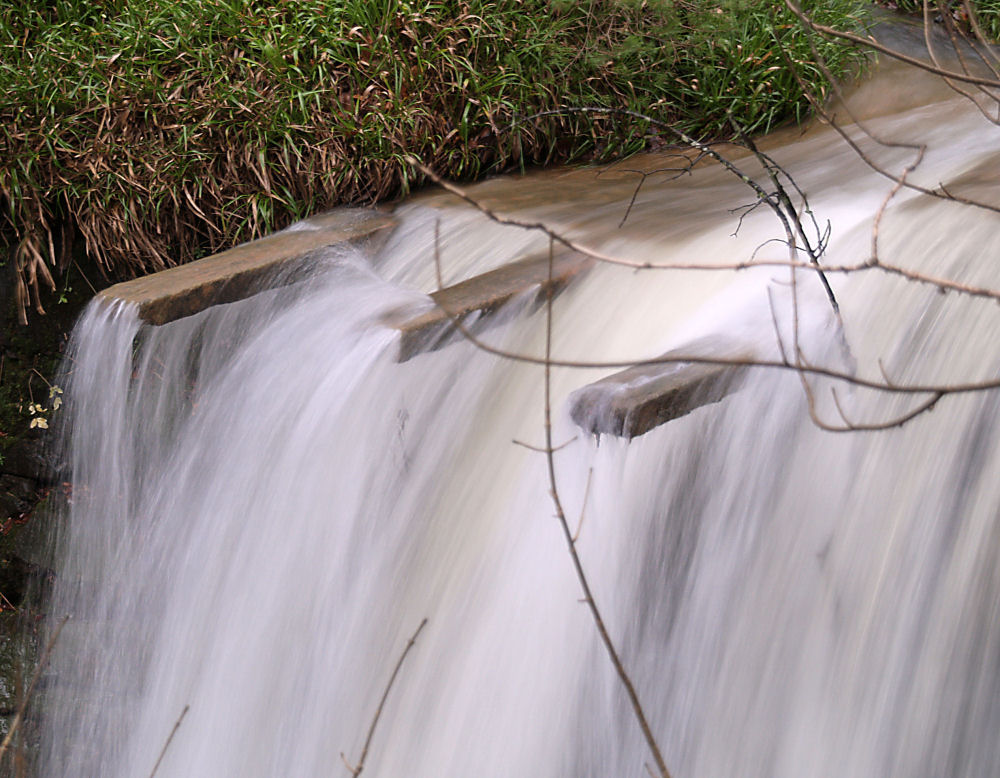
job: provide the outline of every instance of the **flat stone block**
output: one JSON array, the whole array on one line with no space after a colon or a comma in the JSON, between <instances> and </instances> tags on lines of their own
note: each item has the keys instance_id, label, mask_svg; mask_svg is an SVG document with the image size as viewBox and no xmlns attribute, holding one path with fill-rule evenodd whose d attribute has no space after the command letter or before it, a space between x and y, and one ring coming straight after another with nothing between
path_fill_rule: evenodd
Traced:
<instances>
[{"instance_id":1,"label":"flat stone block","mask_svg":"<svg viewBox=\"0 0 1000 778\"><path fill-rule=\"evenodd\" d=\"M634 366L576 390L569 398L571 418L584 430L596 435L606 434L629 439L643 434L667 422L687 414L699 407L720 401L738 388L746 368L741 366L678 362ZM662 357L704 355L724 358L751 358L750 354L716 342L705 341L667 353Z\"/></svg>"},{"instance_id":2,"label":"flat stone block","mask_svg":"<svg viewBox=\"0 0 1000 778\"><path fill-rule=\"evenodd\" d=\"M596 260L576 252L564 252L553 257L550 279L549 257L547 252L542 255L525 258L429 294L436 306L411 317L401 314L390 316L387 323L401 332L398 362L406 361L420 353L438 349L462 337L452 324L453 319L464 324L475 314L475 322L467 325L475 333L491 326L491 315L517 296L537 289L536 304L544 300L550 285L556 295L575 277L593 266Z\"/></svg>"},{"instance_id":3,"label":"flat stone block","mask_svg":"<svg viewBox=\"0 0 1000 778\"><path fill-rule=\"evenodd\" d=\"M214 305L238 301L276 284L289 283L297 279L294 273L280 273L315 251L338 244L356 242L380 233L386 234L396 223L392 217L376 211L361 209L344 209L313 217L294 229L283 231L200 260L115 285L99 293L99 297L112 301L121 301L136 304L140 318L150 324L158 325L195 314Z\"/></svg>"}]
</instances>

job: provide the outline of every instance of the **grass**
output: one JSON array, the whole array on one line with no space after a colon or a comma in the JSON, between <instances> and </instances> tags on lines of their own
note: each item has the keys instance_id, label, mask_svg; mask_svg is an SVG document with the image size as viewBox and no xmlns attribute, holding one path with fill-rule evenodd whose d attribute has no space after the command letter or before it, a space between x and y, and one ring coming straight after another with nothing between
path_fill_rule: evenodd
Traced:
<instances>
[{"instance_id":1,"label":"grass","mask_svg":"<svg viewBox=\"0 0 1000 778\"><path fill-rule=\"evenodd\" d=\"M803 112L806 103L775 50L778 41L802 68L810 69L808 44L779 0L492 0L51 0L8 0L0 8L0 244L8 244L18 277L17 306L43 305L43 288L56 286L76 246L83 244L88 270L116 279L181 263L273 230L308 214L344 203L369 203L399 196L418 183L402 160L413 153L450 178L467 179L522 166L605 158L637 151L649 141L645 127L576 114L517 121L519 117L567 106L621 107L649 113L707 139L725 134L730 113L750 131L761 131ZM812 0L804 5L818 20L848 28L860 26L865 5L861 0ZM862 55L831 43L820 45L838 74L856 69Z\"/></svg>"}]
</instances>

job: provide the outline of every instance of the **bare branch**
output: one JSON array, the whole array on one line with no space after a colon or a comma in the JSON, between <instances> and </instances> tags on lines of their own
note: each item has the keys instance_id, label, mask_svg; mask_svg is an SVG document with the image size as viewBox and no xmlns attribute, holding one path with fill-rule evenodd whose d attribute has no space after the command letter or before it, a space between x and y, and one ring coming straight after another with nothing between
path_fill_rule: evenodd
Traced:
<instances>
[{"instance_id":1,"label":"bare branch","mask_svg":"<svg viewBox=\"0 0 1000 778\"><path fill-rule=\"evenodd\" d=\"M888 206L901 189L905 186L908 175L921 163L924 153L922 148L916 159L903 169L899 177L885 197L877 210L873 220L871 246L871 260L875 263L879 263L879 253L878 242L880 226L885 212Z\"/></svg>"},{"instance_id":2,"label":"bare branch","mask_svg":"<svg viewBox=\"0 0 1000 778\"><path fill-rule=\"evenodd\" d=\"M657 263L633 261L603 253L572 240L542 222L523 221L499 214L463 189L444 179L412 157L409 161L434 182L472 206L496 223L541 232L562 245L604 263L643 270L665 270L707 272L740 271L755 268L795 268L813 272L817 269L813 263L794 260L750 260L732 263ZM880 261L869 260L852 264L824 265L822 269L825 274L850 274L874 270L936 287L940 290L1000 301L1000 290L963 283L922 273ZM795 252L802 250L793 241L784 244ZM962 204L962 198L938 195ZM979 205L984 208L1000 212L1000 208ZM897 178L885 173L895 183ZM615 362L611 367L620 366Z\"/></svg>"},{"instance_id":3,"label":"bare branch","mask_svg":"<svg viewBox=\"0 0 1000 778\"><path fill-rule=\"evenodd\" d=\"M781 48L781 53L790 72L799 84L806 98L817 115L833 129L868 167L878 174L894 182L898 182L900 177L883 168L869 156L816 97L809 86L803 79L785 51ZM916 164L920 163L926 151L926 145L892 141L884 139L870 129L851 111L843 93L821 54L810 39L813 60L831 86L840 104L854 125L869 138L879 145L891 148L904 148L913 150L917 155ZM908 182L904 182L906 188L924 195L938 199L947 200L1000 214L1000 207L977 200L956 195L947 191L942 184L936 190ZM805 27L809 26L806 21L801 21ZM808 18L803 15L800 20Z\"/></svg>"},{"instance_id":4,"label":"bare branch","mask_svg":"<svg viewBox=\"0 0 1000 778\"><path fill-rule=\"evenodd\" d=\"M652 754L661 778L671 778L656 739L652 731L637 693L629 675L608 632L585 573L562 504L557 485L554 458L552 454L551 389L551 355L553 322L552 287L551 282L547 288L546 307L546 328L544 370L544 422L546 446L549 450L546 457L550 488L550 494L585 601L590 611L603 644L625 691L648 746ZM550 253L549 264L551 281L553 256L553 242L550 242Z\"/></svg>"},{"instance_id":5,"label":"bare branch","mask_svg":"<svg viewBox=\"0 0 1000 778\"><path fill-rule=\"evenodd\" d=\"M564 360L514 352L490 345L473 334L453 315L442 309L453 327L467 340L480 350L513 361L554 367L611 369L638 366L686 363L769 368L792 371L801 374L835 379L851 385L897 394L961 394L988 391L1000 388L1000 379L942 384L898 384L860 376L854 373L805 363L800 359L794 364L778 360L737 358L673 353L668 356L607 361ZM1000 292L939 278L880 262L869 260L855 265L824 266L825 273L848 273L876 270L935 287L942 291L954 291L967 295L1000 301ZM498 215L460 188L443 180L416 160L411 161L427 175L498 223L543 231L553 239L591 256L602 256L569 241L543 223L526 223ZM723 266L685 265L656 266L642 263L643 268L664 267L693 270L745 269L751 267L780 267L814 269L811 264L795 261L767 261ZM641 264L608 258L615 263L635 267ZM436 248L435 253L436 271L440 280L440 258Z\"/></svg>"},{"instance_id":6,"label":"bare branch","mask_svg":"<svg viewBox=\"0 0 1000 778\"><path fill-rule=\"evenodd\" d=\"M790 364L785 348L777 318L771 287L769 286L767 289L769 308L777 345L782 358L783 364Z\"/></svg>"},{"instance_id":7,"label":"bare branch","mask_svg":"<svg viewBox=\"0 0 1000 778\"><path fill-rule=\"evenodd\" d=\"M730 117L730 123L744 144L759 161L775 187L777 204L776 209L784 209L787 221L786 226L787 231L787 223L794 225L799 236L822 284L838 321L840 317L840 308L826 275L820 267L818 251L813 248L802 226L798 212L781 182L777 172L781 169L768 157L760 151L751 137ZM794 246L794 241L789 240L790 247ZM805 202L805 195L799 190Z\"/></svg>"},{"instance_id":8,"label":"bare branch","mask_svg":"<svg viewBox=\"0 0 1000 778\"><path fill-rule=\"evenodd\" d=\"M880 371L885 381L888 386L893 386L894 384L888 375L881 358L880 357L877 361Z\"/></svg>"},{"instance_id":9,"label":"bare branch","mask_svg":"<svg viewBox=\"0 0 1000 778\"><path fill-rule=\"evenodd\" d=\"M674 352L664 356L602 361L570 360L540 357L499 348L483 341L470 331L449 311L442 309L456 331L479 350L511 361L542 366L547 363L553 367L580 369L618 369L636 366L665 365L683 363L712 365L769 368L838 380L850 385L898 394L916 394L939 393L943 395L977 393L1000 388L1000 378L990 380L961 382L950 384L891 384L835 369L803 363L792 364L777 360L755 358L712 356Z\"/></svg>"}]
</instances>

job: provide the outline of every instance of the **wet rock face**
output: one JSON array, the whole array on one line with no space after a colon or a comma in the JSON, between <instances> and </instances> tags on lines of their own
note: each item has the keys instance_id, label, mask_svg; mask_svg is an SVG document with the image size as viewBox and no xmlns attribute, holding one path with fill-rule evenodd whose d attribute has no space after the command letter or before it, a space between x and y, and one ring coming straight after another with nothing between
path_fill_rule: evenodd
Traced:
<instances>
[{"instance_id":1,"label":"wet rock face","mask_svg":"<svg viewBox=\"0 0 1000 778\"><path fill-rule=\"evenodd\" d=\"M0 463L0 484L6 478L14 478L33 481L39 484L47 484L53 481L52 463L43 454L43 440L35 438L19 440L7 448L3 453L2 463Z\"/></svg>"},{"instance_id":2,"label":"wet rock face","mask_svg":"<svg viewBox=\"0 0 1000 778\"><path fill-rule=\"evenodd\" d=\"M0 609L21 607L29 593L40 596L51 576L50 571L24 558L25 553L17 539L21 529L31 522L37 508L45 500L56 477L55 469L43 454L43 439L36 438L17 441L5 449L0 470L0 596Z\"/></svg>"},{"instance_id":3,"label":"wet rock face","mask_svg":"<svg viewBox=\"0 0 1000 778\"><path fill-rule=\"evenodd\" d=\"M33 601L41 601L54 576L52 571L40 565L30 562L15 554L5 554L0 559L0 591L3 595L5 607L20 608L30 595Z\"/></svg>"},{"instance_id":4,"label":"wet rock face","mask_svg":"<svg viewBox=\"0 0 1000 778\"><path fill-rule=\"evenodd\" d=\"M38 500L38 486L35 480L12 475L4 475L0 480L0 523L9 520L19 521L24 514L29 512Z\"/></svg>"},{"instance_id":5,"label":"wet rock face","mask_svg":"<svg viewBox=\"0 0 1000 778\"><path fill-rule=\"evenodd\" d=\"M45 484L51 481L50 474L40 451L41 447L37 441L18 441L4 452L2 463L0 467L0 529L7 520L18 521L37 504L43 495L42 490Z\"/></svg>"}]
</instances>

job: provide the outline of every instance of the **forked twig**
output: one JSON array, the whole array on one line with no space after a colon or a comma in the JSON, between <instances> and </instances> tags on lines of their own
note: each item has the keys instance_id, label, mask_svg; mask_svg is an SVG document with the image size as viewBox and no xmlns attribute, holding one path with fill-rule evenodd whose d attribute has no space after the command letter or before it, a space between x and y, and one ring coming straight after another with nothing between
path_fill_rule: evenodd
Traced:
<instances>
[{"instance_id":1,"label":"forked twig","mask_svg":"<svg viewBox=\"0 0 1000 778\"><path fill-rule=\"evenodd\" d=\"M641 188L647 179L654 175L669 173L673 174L666 181L672 181L686 174L690 175L694 167L706 156L700 151L693 159L685 154L670 154L667 158L679 158L684 160L686 164L676 168L660 168L649 171L631 168L608 168L597 173L597 178L608 172L637 174L641 177L634 189L624 214L618 225L619 229L623 227L628 219L635 204Z\"/></svg>"},{"instance_id":2,"label":"forked twig","mask_svg":"<svg viewBox=\"0 0 1000 778\"><path fill-rule=\"evenodd\" d=\"M511 442L515 444L537 453L555 453L567 447L578 439L574 436L568 440L552 449L533 445L517 439L513 439Z\"/></svg>"}]
</instances>

